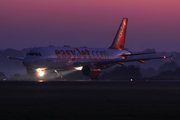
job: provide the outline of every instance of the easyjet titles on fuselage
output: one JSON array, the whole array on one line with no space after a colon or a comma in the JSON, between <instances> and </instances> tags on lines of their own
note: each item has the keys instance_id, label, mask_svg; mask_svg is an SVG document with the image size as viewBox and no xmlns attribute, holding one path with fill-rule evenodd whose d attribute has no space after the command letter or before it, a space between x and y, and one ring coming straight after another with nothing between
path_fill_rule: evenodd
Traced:
<instances>
[{"instance_id":1,"label":"easyjet titles on fuselage","mask_svg":"<svg viewBox=\"0 0 180 120\"><path fill-rule=\"evenodd\" d=\"M73 62L76 58L81 59L109 59L108 53L105 51L93 50L83 49L85 50L80 49L82 50L77 49L79 48L75 48L71 50L55 50L55 55L56 53L57 58L61 58L65 59L67 58L72 59Z\"/></svg>"}]
</instances>

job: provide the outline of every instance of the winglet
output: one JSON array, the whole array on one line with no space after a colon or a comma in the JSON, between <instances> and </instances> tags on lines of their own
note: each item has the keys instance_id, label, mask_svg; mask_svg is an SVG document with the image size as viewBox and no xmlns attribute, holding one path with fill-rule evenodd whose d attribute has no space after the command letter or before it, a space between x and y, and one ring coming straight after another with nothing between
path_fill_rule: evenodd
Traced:
<instances>
[{"instance_id":1,"label":"winglet","mask_svg":"<svg viewBox=\"0 0 180 120\"><path fill-rule=\"evenodd\" d=\"M112 44L109 48L109 49L113 49L124 50L125 39L127 26L128 18L123 18L123 19L116 34L116 35Z\"/></svg>"},{"instance_id":2,"label":"winglet","mask_svg":"<svg viewBox=\"0 0 180 120\"><path fill-rule=\"evenodd\" d=\"M8 56L6 56L8 57L6 58L11 60L12 55Z\"/></svg>"},{"instance_id":3,"label":"winglet","mask_svg":"<svg viewBox=\"0 0 180 120\"><path fill-rule=\"evenodd\" d=\"M172 55L169 57L165 56L163 57L164 59L169 58L172 60L172 56L174 55Z\"/></svg>"},{"instance_id":4,"label":"winglet","mask_svg":"<svg viewBox=\"0 0 180 120\"><path fill-rule=\"evenodd\" d=\"M172 61L172 56L174 55L171 55L170 58Z\"/></svg>"}]
</instances>

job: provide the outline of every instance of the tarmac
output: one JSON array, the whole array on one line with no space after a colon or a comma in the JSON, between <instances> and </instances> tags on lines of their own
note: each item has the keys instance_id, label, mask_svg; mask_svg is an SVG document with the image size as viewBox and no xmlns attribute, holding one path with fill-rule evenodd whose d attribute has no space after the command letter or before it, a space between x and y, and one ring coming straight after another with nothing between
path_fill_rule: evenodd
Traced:
<instances>
[{"instance_id":1,"label":"tarmac","mask_svg":"<svg viewBox=\"0 0 180 120\"><path fill-rule=\"evenodd\" d=\"M56 120L77 120L85 120L100 119L107 120L105 119L118 120L122 119L129 120L137 120L141 119L152 120L163 120L167 119L172 120L180 120L180 80L169 80L165 81L161 80L157 81L156 80L150 81L143 81L112 80L90 80L51 80L21 81L10 81L6 80L0 82L0 116L1 120L11 120L9 119L18 120L33 120L38 119L49 120L47 119Z\"/></svg>"}]
</instances>

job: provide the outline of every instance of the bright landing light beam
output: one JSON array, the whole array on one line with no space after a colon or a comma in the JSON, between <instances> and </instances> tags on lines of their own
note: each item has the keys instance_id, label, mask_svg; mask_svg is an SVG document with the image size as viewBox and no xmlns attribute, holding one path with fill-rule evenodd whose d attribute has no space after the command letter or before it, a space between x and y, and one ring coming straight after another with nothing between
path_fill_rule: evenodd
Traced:
<instances>
[{"instance_id":1,"label":"bright landing light beam","mask_svg":"<svg viewBox=\"0 0 180 120\"><path fill-rule=\"evenodd\" d=\"M44 76L45 72L45 69L41 68L43 69L39 68L35 70L38 72L38 76L40 77Z\"/></svg>"},{"instance_id":2,"label":"bright landing light beam","mask_svg":"<svg viewBox=\"0 0 180 120\"><path fill-rule=\"evenodd\" d=\"M83 66L79 66L81 67L73 67L77 70L82 70Z\"/></svg>"},{"instance_id":3,"label":"bright landing light beam","mask_svg":"<svg viewBox=\"0 0 180 120\"><path fill-rule=\"evenodd\" d=\"M39 76L43 76L44 74L43 70L42 72L41 70L39 73Z\"/></svg>"}]
</instances>

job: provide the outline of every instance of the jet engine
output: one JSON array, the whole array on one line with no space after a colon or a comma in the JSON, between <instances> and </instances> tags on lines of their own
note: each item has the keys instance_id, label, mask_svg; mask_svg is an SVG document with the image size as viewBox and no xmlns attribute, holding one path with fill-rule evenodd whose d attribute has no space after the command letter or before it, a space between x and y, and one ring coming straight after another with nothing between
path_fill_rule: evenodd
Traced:
<instances>
[{"instance_id":1,"label":"jet engine","mask_svg":"<svg viewBox=\"0 0 180 120\"><path fill-rule=\"evenodd\" d=\"M99 67L95 65L85 65L84 67L83 65L82 71L83 75L90 77L94 77L98 76L101 71L101 69L99 69Z\"/></svg>"}]
</instances>

